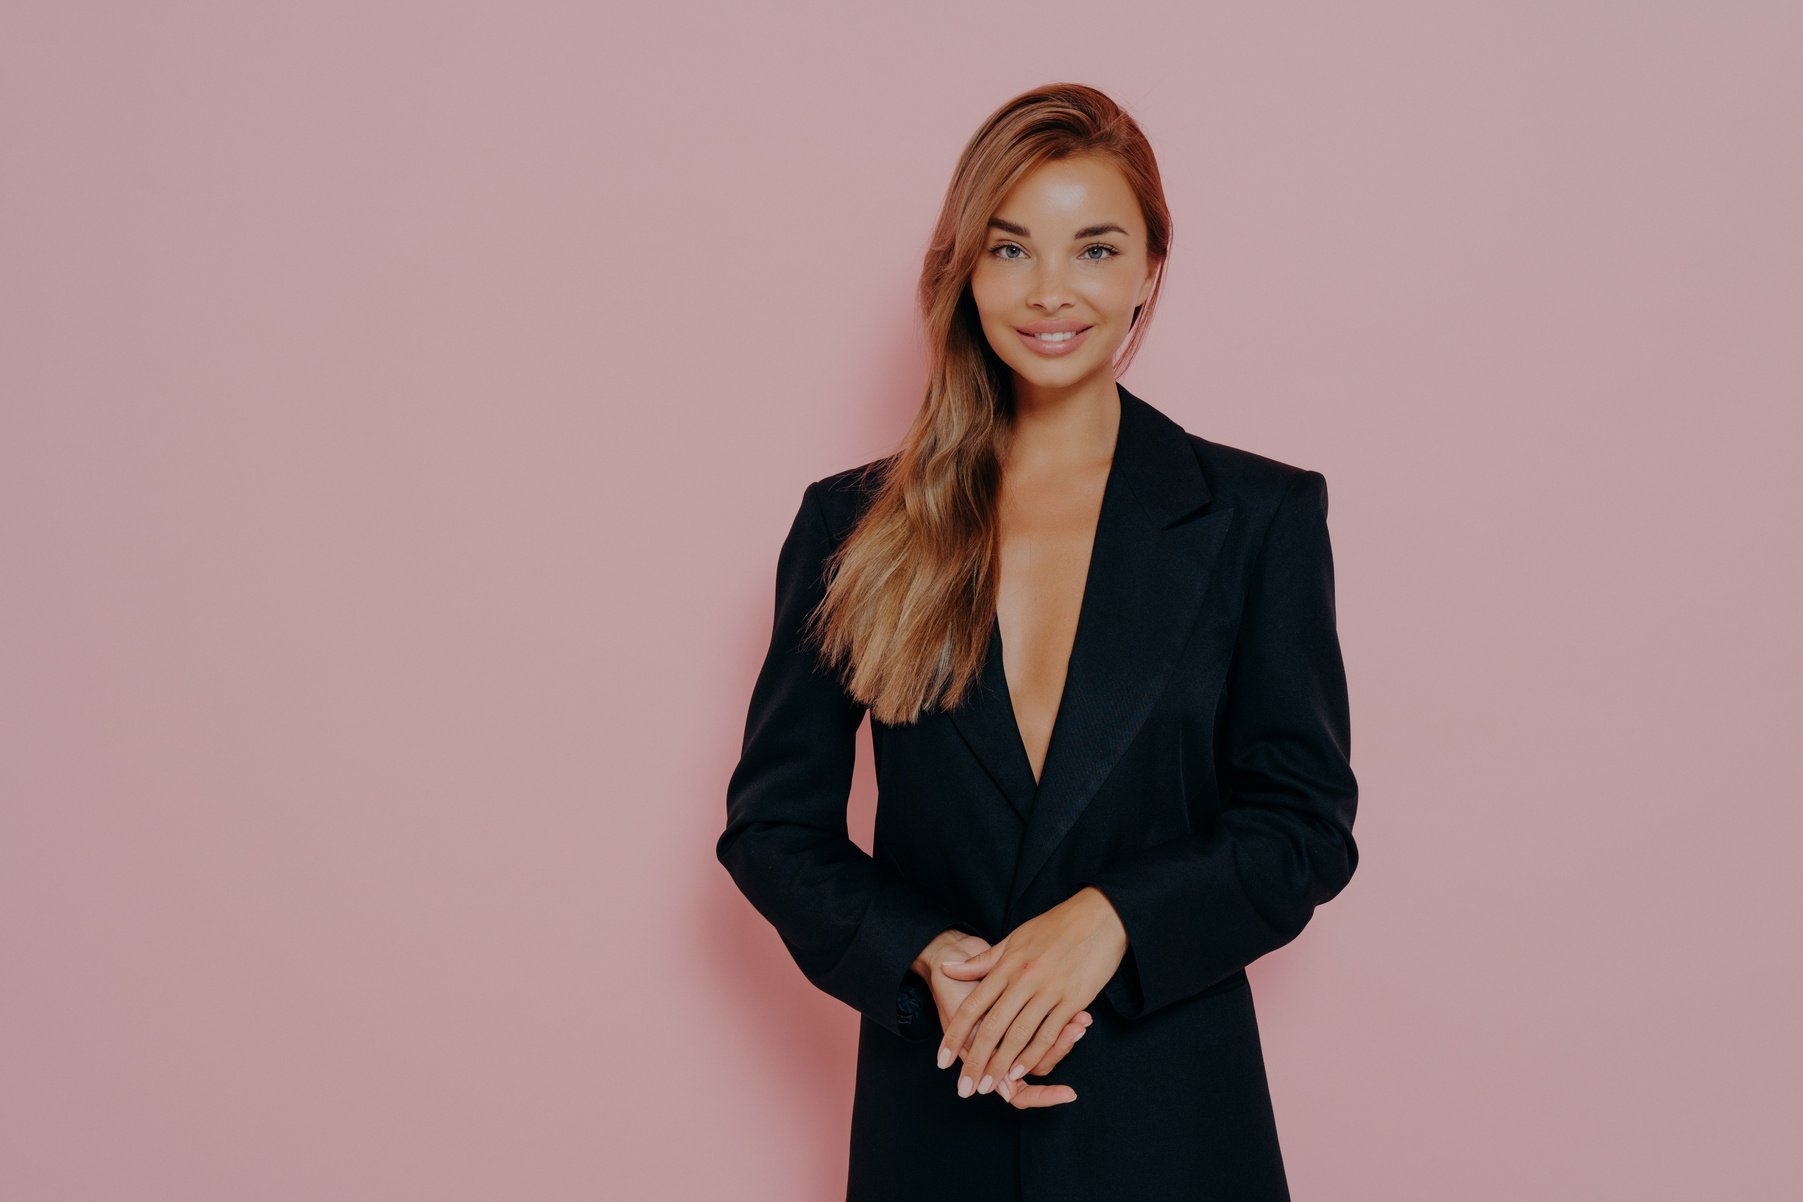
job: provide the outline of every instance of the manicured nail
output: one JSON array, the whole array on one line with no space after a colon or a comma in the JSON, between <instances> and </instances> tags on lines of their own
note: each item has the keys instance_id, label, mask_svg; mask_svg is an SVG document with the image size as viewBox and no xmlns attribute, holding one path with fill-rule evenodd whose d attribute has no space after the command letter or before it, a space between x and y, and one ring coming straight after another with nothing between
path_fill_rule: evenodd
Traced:
<instances>
[{"instance_id":1,"label":"manicured nail","mask_svg":"<svg viewBox=\"0 0 1803 1202\"><path fill-rule=\"evenodd\" d=\"M977 1088L977 1093L987 1093L993 1085L994 1079L992 1075L985 1074L981 1080Z\"/></svg>"},{"instance_id":2,"label":"manicured nail","mask_svg":"<svg viewBox=\"0 0 1803 1202\"><path fill-rule=\"evenodd\" d=\"M1012 1093L1012 1087L1005 1081L997 1085L997 1092L1006 1100L1011 1101Z\"/></svg>"},{"instance_id":3,"label":"manicured nail","mask_svg":"<svg viewBox=\"0 0 1803 1202\"><path fill-rule=\"evenodd\" d=\"M1026 1067L1022 1064L1016 1064L1011 1070L1008 1078L1010 1081L1019 1079L1026 1074Z\"/></svg>"},{"instance_id":4,"label":"manicured nail","mask_svg":"<svg viewBox=\"0 0 1803 1202\"><path fill-rule=\"evenodd\" d=\"M1080 1029L1073 1038L1073 1043L1078 1040L1079 1040L1085 1035L1088 1028L1085 1027Z\"/></svg>"},{"instance_id":5,"label":"manicured nail","mask_svg":"<svg viewBox=\"0 0 1803 1202\"><path fill-rule=\"evenodd\" d=\"M961 1076L958 1088L958 1095L962 1098L971 1096L972 1091L972 1080L967 1076Z\"/></svg>"},{"instance_id":6,"label":"manicured nail","mask_svg":"<svg viewBox=\"0 0 1803 1202\"><path fill-rule=\"evenodd\" d=\"M949 1066L953 1057L953 1053L949 1047L942 1045L938 1052L937 1061L937 1068L943 1069Z\"/></svg>"}]
</instances>

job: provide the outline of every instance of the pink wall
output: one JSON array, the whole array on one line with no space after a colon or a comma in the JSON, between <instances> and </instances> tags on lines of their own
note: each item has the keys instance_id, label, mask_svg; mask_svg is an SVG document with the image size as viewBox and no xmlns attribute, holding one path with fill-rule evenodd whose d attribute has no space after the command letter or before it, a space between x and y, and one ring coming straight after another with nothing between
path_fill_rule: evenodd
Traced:
<instances>
[{"instance_id":1,"label":"pink wall","mask_svg":"<svg viewBox=\"0 0 1803 1202\"><path fill-rule=\"evenodd\" d=\"M1299 940L1252 970L1292 1182L1298 1199L1780 1199L1795 1190L1797 905L1799 664L1796 469L1803 319L1800 10L1742 3L1174 5L643 7L436 4L11 6L1 39L0 334L0 1194L17 1199L808 1199L841 1196L856 1016L808 986L710 853L768 619L775 552L805 482L888 451L920 386L911 277L955 154L982 115L1022 88L1065 77L1104 86L1136 112L1159 150L1177 230L1162 312L1128 385L1198 433L1326 472L1362 797L1360 875ZM862 766L854 829L869 831L869 763Z\"/></svg>"}]
</instances>

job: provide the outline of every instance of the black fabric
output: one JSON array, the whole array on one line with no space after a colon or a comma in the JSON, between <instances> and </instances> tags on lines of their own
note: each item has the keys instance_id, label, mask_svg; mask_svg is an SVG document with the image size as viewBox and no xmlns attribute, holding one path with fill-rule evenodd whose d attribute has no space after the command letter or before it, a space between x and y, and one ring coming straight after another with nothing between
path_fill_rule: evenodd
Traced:
<instances>
[{"instance_id":1,"label":"black fabric","mask_svg":"<svg viewBox=\"0 0 1803 1202\"><path fill-rule=\"evenodd\" d=\"M851 530L869 494L862 466L810 483L779 556L772 644L753 689L741 758L731 777L717 856L811 982L861 1014L847 1200L1017 1198L1054 1202L1123 1198L1271 1200L1288 1197L1246 965L1299 935L1317 908L1343 890L1357 866L1347 690L1336 627L1324 476L1192 435L1119 385L1121 419L1060 708L1037 787L1008 700L995 623L981 686L967 705L902 726L871 721L879 799L871 855L848 839L845 818L857 727L866 714L801 644L802 622L822 594L824 558ZM954 926L993 941L1089 884L1109 896L1127 931L1130 950L1096 1002L1091 1032L1042 1082L1070 1084L1076 1103L1018 1112L994 1094L957 1098L957 1071L933 1063L941 1026L928 989L909 965L938 932ZM971 1184L948 1188L949 1164Z\"/></svg>"}]
</instances>

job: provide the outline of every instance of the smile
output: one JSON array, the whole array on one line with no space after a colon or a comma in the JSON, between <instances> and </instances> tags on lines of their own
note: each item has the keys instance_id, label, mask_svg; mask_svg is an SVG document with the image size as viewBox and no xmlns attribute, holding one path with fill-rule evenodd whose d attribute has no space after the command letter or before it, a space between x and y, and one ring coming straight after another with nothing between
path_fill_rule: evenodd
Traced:
<instances>
[{"instance_id":1,"label":"smile","mask_svg":"<svg viewBox=\"0 0 1803 1202\"><path fill-rule=\"evenodd\" d=\"M1085 341L1093 326L1088 326L1081 330L1044 334L1031 334L1017 329L1016 333L1029 348L1041 356L1054 357L1070 354Z\"/></svg>"}]
</instances>

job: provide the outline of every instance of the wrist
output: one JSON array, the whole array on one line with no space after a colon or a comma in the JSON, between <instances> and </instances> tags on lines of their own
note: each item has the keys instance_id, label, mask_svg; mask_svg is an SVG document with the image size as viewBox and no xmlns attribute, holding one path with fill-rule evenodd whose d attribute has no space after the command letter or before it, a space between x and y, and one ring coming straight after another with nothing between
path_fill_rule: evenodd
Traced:
<instances>
[{"instance_id":1,"label":"wrist","mask_svg":"<svg viewBox=\"0 0 1803 1202\"><path fill-rule=\"evenodd\" d=\"M1076 897L1086 897L1097 913L1103 916L1110 927L1124 945L1127 941L1127 934L1124 923L1116 908L1104 892L1094 885L1086 885L1077 891Z\"/></svg>"},{"instance_id":2,"label":"wrist","mask_svg":"<svg viewBox=\"0 0 1803 1202\"><path fill-rule=\"evenodd\" d=\"M949 928L935 937L914 959L911 969L915 974L930 982L932 971L938 964L947 959L960 959L964 958L957 948L958 941L967 933L955 928Z\"/></svg>"}]
</instances>

